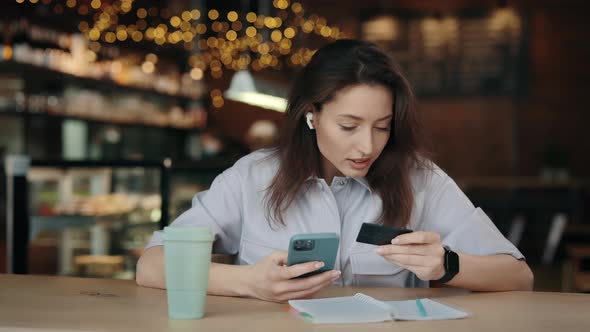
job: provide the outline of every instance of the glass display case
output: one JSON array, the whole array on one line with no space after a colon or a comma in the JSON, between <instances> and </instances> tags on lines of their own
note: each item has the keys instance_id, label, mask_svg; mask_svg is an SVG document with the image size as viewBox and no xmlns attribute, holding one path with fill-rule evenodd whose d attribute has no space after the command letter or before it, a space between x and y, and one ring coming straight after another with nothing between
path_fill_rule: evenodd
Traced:
<instances>
[{"instance_id":1,"label":"glass display case","mask_svg":"<svg viewBox=\"0 0 590 332\"><path fill-rule=\"evenodd\" d=\"M9 254L10 273L26 273L35 274L133 279L137 262L154 231L162 228L190 207L192 199L196 193L207 189L218 174L233 164L233 159L213 159L172 167L171 160L167 159L161 162L127 161L112 162L84 161L32 161L30 167L26 166L19 179L7 171L9 187L15 194L7 194Z\"/></svg>"},{"instance_id":2,"label":"glass display case","mask_svg":"<svg viewBox=\"0 0 590 332\"><path fill-rule=\"evenodd\" d=\"M167 192L163 179L166 169L163 165L146 163L101 165L97 163L63 163L59 165L39 165L34 163L27 173L29 200L28 272L34 274L54 274L72 276L105 277L130 279L134 278L136 263L152 233L168 221L162 212L163 206L162 198Z\"/></svg>"}]
</instances>

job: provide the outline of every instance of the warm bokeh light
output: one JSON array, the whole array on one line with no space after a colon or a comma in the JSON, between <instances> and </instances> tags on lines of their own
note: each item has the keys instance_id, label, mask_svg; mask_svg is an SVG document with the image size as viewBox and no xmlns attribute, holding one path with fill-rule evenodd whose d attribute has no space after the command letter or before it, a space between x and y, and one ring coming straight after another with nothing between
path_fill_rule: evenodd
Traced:
<instances>
[{"instance_id":1,"label":"warm bokeh light","mask_svg":"<svg viewBox=\"0 0 590 332\"><path fill-rule=\"evenodd\" d=\"M246 18L247 22L252 23L253 23L257 20L257 16L256 13L252 12L249 12L246 16Z\"/></svg>"},{"instance_id":2,"label":"warm bokeh light","mask_svg":"<svg viewBox=\"0 0 590 332\"><path fill-rule=\"evenodd\" d=\"M99 9L101 6L102 5L100 0L92 0L90 6L94 9Z\"/></svg>"},{"instance_id":3,"label":"warm bokeh light","mask_svg":"<svg viewBox=\"0 0 590 332\"><path fill-rule=\"evenodd\" d=\"M156 54L152 53L148 53L145 57L145 60L150 62L154 63L154 64L158 62L158 58Z\"/></svg>"},{"instance_id":4,"label":"warm bokeh light","mask_svg":"<svg viewBox=\"0 0 590 332\"><path fill-rule=\"evenodd\" d=\"M139 8L136 13L137 17L141 19L145 18L147 15L147 10L143 8Z\"/></svg>"},{"instance_id":5,"label":"warm bokeh light","mask_svg":"<svg viewBox=\"0 0 590 332\"><path fill-rule=\"evenodd\" d=\"M178 27L180 25L181 21L179 17L178 16L174 16L170 18L170 24L174 27Z\"/></svg>"},{"instance_id":6,"label":"warm bokeh light","mask_svg":"<svg viewBox=\"0 0 590 332\"><path fill-rule=\"evenodd\" d=\"M134 31L131 36L132 40L136 42L140 42L143 38L143 35L141 31Z\"/></svg>"},{"instance_id":7,"label":"warm bokeh light","mask_svg":"<svg viewBox=\"0 0 590 332\"><path fill-rule=\"evenodd\" d=\"M196 32L199 34L205 34L207 30L207 26L204 24L201 23L197 25Z\"/></svg>"},{"instance_id":8,"label":"warm bokeh light","mask_svg":"<svg viewBox=\"0 0 590 332\"><path fill-rule=\"evenodd\" d=\"M291 8L294 13L299 14L303 13L303 8L301 4L297 2L296 2L292 4Z\"/></svg>"},{"instance_id":9,"label":"warm bokeh light","mask_svg":"<svg viewBox=\"0 0 590 332\"><path fill-rule=\"evenodd\" d=\"M190 71L190 75L193 80L200 80L202 79L204 74L202 70L199 68L194 68Z\"/></svg>"},{"instance_id":10,"label":"warm bokeh light","mask_svg":"<svg viewBox=\"0 0 590 332\"><path fill-rule=\"evenodd\" d=\"M227 19L231 22L233 22L237 20L238 18L238 13L234 11L230 11L227 15Z\"/></svg>"},{"instance_id":11,"label":"warm bokeh light","mask_svg":"<svg viewBox=\"0 0 590 332\"><path fill-rule=\"evenodd\" d=\"M240 21L236 21L232 23L231 28L236 31L240 31L242 28L242 23Z\"/></svg>"},{"instance_id":12,"label":"warm bokeh light","mask_svg":"<svg viewBox=\"0 0 590 332\"><path fill-rule=\"evenodd\" d=\"M219 12L217 10L213 9L211 9L210 11L209 9L208 15L209 19L214 20L218 19L219 15Z\"/></svg>"},{"instance_id":13,"label":"warm bokeh light","mask_svg":"<svg viewBox=\"0 0 590 332\"><path fill-rule=\"evenodd\" d=\"M290 39L295 37L296 31L293 27L289 27L285 29L283 33L285 37Z\"/></svg>"},{"instance_id":14,"label":"warm bokeh light","mask_svg":"<svg viewBox=\"0 0 590 332\"><path fill-rule=\"evenodd\" d=\"M280 42L283 36L282 37L282 32L279 30L273 30L271 34L271 40L277 43Z\"/></svg>"},{"instance_id":15,"label":"warm bokeh light","mask_svg":"<svg viewBox=\"0 0 590 332\"><path fill-rule=\"evenodd\" d=\"M143 72L147 74L150 74L154 72L155 68L155 67L154 63L148 61L144 61L141 67Z\"/></svg>"},{"instance_id":16,"label":"warm bokeh light","mask_svg":"<svg viewBox=\"0 0 590 332\"><path fill-rule=\"evenodd\" d=\"M236 31L232 30L230 30L226 33L226 37L229 41L233 41L236 40L237 36L237 35Z\"/></svg>"},{"instance_id":17,"label":"warm bokeh light","mask_svg":"<svg viewBox=\"0 0 590 332\"><path fill-rule=\"evenodd\" d=\"M127 39L128 35L126 31L124 30L118 30L116 34L118 40L121 41L125 41Z\"/></svg>"},{"instance_id":18,"label":"warm bokeh light","mask_svg":"<svg viewBox=\"0 0 590 332\"><path fill-rule=\"evenodd\" d=\"M3 59L6 60L11 60L13 55L13 50L11 46L9 45L5 45L3 49Z\"/></svg>"},{"instance_id":19,"label":"warm bokeh light","mask_svg":"<svg viewBox=\"0 0 590 332\"><path fill-rule=\"evenodd\" d=\"M138 1L128 0L62 0L61 4L54 1L53 12L61 14L66 6L79 13L83 9L93 17L86 18L81 17L77 28L88 41L87 61L94 62L100 56L113 57L120 53L119 45L110 45L101 49L101 45L127 41L153 43L157 46L176 45L190 51L197 47L200 51L197 60L191 60L189 76L195 80L201 80L208 70L212 78L220 78L226 69L239 70L246 69L261 70L265 68L273 68L278 69L285 65L305 65L311 58L312 51L305 49L296 49L294 39L300 32L313 33L325 38L338 38L342 35L339 29L328 25L326 19L315 14L303 16L304 10L301 3L288 0L273 0L272 5L276 8L270 16L259 15L254 12L229 11L212 8L202 12L197 9L180 10L173 8L162 7L155 2L148 8L139 8ZM159 59L151 52L140 65L143 72L151 73L156 71L155 65ZM202 17L210 19L202 23L194 22ZM213 33L207 38L202 38L210 29ZM131 17L122 15L131 11ZM38 0L28 0L33 3L42 2ZM19 3L23 3L27 0L15 0ZM49 4L52 0L42 1ZM149 24L146 16L150 16Z\"/></svg>"},{"instance_id":20,"label":"warm bokeh light","mask_svg":"<svg viewBox=\"0 0 590 332\"><path fill-rule=\"evenodd\" d=\"M89 30L89 26L88 22L84 21L81 21L78 26L79 31L81 32L85 32Z\"/></svg>"},{"instance_id":21,"label":"warm bokeh light","mask_svg":"<svg viewBox=\"0 0 590 332\"><path fill-rule=\"evenodd\" d=\"M111 43L115 42L116 38L116 37L115 33L111 32L107 32L104 37L105 41L109 43Z\"/></svg>"},{"instance_id":22,"label":"warm bokeh light","mask_svg":"<svg viewBox=\"0 0 590 332\"><path fill-rule=\"evenodd\" d=\"M182 20L187 21L193 20L192 19L192 15L190 11L185 11L181 14Z\"/></svg>"},{"instance_id":23,"label":"warm bokeh light","mask_svg":"<svg viewBox=\"0 0 590 332\"><path fill-rule=\"evenodd\" d=\"M252 37L256 36L257 32L257 29L254 27L251 26L246 29L246 34L248 37Z\"/></svg>"}]
</instances>

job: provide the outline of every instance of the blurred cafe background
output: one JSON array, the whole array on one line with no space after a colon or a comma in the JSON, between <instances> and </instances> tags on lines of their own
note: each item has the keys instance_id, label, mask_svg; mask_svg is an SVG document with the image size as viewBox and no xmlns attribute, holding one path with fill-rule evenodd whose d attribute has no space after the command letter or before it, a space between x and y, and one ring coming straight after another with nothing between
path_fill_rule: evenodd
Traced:
<instances>
[{"instance_id":1,"label":"blurred cafe background","mask_svg":"<svg viewBox=\"0 0 590 332\"><path fill-rule=\"evenodd\" d=\"M590 83L589 8L584 0L445 0L251 0L7 0L0 3L0 197L0 272L133 279L137 260L153 231L163 227L189 207L194 193L207 189L214 178L243 155L272 143L277 134L292 79L320 46L340 38L357 38L376 42L395 56L413 86L436 163L449 173L475 204L483 208L505 236L523 252L536 275L536 290L590 292L590 112L587 105Z\"/></svg>"}]
</instances>

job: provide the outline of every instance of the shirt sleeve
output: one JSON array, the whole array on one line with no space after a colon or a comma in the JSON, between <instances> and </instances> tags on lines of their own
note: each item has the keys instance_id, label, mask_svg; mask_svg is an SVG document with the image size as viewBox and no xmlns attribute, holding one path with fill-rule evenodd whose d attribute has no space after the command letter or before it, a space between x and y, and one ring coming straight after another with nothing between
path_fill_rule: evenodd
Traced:
<instances>
[{"instance_id":1,"label":"shirt sleeve","mask_svg":"<svg viewBox=\"0 0 590 332\"><path fill-rule=\"evenodd\" d=\"M238 167L235 165L216 177L208 190L199 193L195 195L192 201L192 207L177 218L171 225L175 227L192 226L207 226L215 238L213 248L214 253L232 254L232 255L238 252L242 218L242 202L241 197L242 193L240 175L238 171ZM154 246L163 245L163 240L161 231L155 231L145 250Z\"/></svg>"},{"instance_id":2,"label":"shirt sleeve","mask_svg":"<svg viewBox=\"0 0 590 332\"><path fill-rule=\"evenodd\" d=\"M445 173L437 168L428 175L425 195L423 217L423 229L435 231L441 235L442 244L449 247L455 251L473 255L509 254L518 259L524 259L523 255L511 242L507 240L481 208L476 208L453 180Z\"/></svg>"}]
</instances>

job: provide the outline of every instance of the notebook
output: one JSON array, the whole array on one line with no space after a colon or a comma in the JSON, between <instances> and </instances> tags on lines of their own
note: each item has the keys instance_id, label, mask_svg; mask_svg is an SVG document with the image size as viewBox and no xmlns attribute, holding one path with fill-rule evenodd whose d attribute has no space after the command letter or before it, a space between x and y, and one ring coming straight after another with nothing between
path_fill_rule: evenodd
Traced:
<instances>
[{"instance_id":1,"label":"notebook","mask_svg":"<svg viewBox=\"0 0 590 332\"><path fill-rule=\"evenodd\" d=\"M458 319L469 317L468 313L445 304L430 299L426 299L398 301L380 301L361 293L358 293L353 296L317 299L301 300L291 300L287 303L298 312L302 318L313 323L363 323L380 322L396 320L435 320Z\"/></svg>"}]
</instances>

